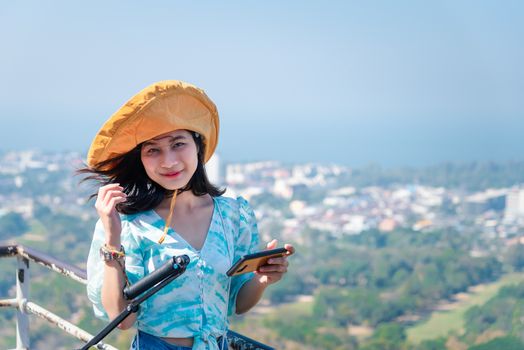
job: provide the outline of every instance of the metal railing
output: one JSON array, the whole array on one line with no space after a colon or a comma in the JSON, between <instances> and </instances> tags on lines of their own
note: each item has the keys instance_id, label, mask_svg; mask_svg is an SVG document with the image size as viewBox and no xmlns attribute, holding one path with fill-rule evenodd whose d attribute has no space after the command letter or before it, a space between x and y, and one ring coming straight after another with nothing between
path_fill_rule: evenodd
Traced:
<instances>
[{"instance_id":1,"label":"metal railing","mask_svg":"<svg viewBox=\"0 0 524 350\"><path fill-rule=\"evenodd\" d=\"M48 310L29 300L30 268L30 261L34 262L50 269L76 281L83 284L87 285L87 278L86 271L75 266L58 260L51 256L28 247L21 245L9 245L5 246L0 246L0 257L16 257L18 262L16 273L16 298L10 299L0 299L0 307L9 307L17 309L16 316L16 350L30 350L29 329L29 313L46 320L52 324L80 340L87 343L94 336ZM228 340L230 348L236 350L274 350L273 348L232 331L228 330ZM118 350L110 345L101 342L96 345L96 349L113 350Z\"/></svg>"}]
</instances>

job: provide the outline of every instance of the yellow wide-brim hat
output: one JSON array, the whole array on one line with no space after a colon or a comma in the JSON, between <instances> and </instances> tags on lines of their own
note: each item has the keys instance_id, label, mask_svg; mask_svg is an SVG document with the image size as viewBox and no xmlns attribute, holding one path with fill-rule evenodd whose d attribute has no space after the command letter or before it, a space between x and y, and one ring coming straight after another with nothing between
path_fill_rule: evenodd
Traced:
<instances>
[{"instance_id":1,"label":"yellow wide-brim hat","mask_svg":"<svg viewBox=\"0 0 524 350\"><path fill-rule=\"evenodd\" d=\"M202 90L190 84L175 80L168 80L155 83L147 87L134 96L115 112L99 131L95 137L88 152L87 161L88 166L95 167L102 162L127 153L143 142L168 132L184 129L196 132L202 136L205 147L204 161L207 162L215 151L218 142L219 120L217 109L215 105Z\"/></svg>"}]
</instances>

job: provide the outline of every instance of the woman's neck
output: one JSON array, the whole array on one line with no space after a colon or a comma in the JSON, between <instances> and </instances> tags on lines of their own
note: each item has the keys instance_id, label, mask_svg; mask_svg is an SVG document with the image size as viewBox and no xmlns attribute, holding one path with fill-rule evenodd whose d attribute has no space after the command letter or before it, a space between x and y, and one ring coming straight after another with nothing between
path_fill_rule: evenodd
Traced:
<instances>
[{"instance_id":1,"label":"woman's neck","mask_svg":"<svg viewBox=\"0 0 524 350\"><path fill-rule=\"evenodd\" d=\"M209 200L210 195L198 196L194 195L191 191L184 191L184 192L177 194L175 206L175 210L184 211L191 211L195 208L201 206ZM156 210L169 211L170 206L172 198L172 195L163 199L161 203L157 206Z\"/></svg>"}]
</instances>

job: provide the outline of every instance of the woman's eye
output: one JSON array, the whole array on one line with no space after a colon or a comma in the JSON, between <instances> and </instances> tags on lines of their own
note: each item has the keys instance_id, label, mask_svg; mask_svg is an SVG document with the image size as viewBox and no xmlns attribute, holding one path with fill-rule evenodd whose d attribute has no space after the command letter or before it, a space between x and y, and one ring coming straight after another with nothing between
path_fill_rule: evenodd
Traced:
<instances>
[{"instance_id":1,"label":"woman's eye","mask_svg":"<svg viewBox=\"0 0 524 350\"><path fill-rule=\"evenodd\" d=\"M145 152L150 155L152 154L156 154L154 153L158 152L158 150L153 148L149 149Z\"/></svg>"},{"instance_id":2,"label":"woman's eye","mask_svg":"<svg viewBox=\"0 0 524 350\"><path fill-rule=\"evenodd\" d=\"M178 148L183 146L184 145L186 144L182 142L178 142L173 144L173 148Z\"/></svg>"}]
</instances>

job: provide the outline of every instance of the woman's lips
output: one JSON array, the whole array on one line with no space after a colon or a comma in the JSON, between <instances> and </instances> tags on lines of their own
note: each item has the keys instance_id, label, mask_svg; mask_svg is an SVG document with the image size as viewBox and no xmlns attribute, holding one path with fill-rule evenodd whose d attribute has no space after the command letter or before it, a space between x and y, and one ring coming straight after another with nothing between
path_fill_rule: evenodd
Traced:
<instances>
[{"instance_id":1,"label":"woman's lips","mask_svg":"<svg viewBox=\"0 0 524 350\"><path fill-rule=\"evenodd\" d=\"M160 174L165 177L172 178L176 178L174 177L180 176L178 175L182 172L180 171L176 172L172 172L163 174Z\"/></svg>"}]
</instances>

